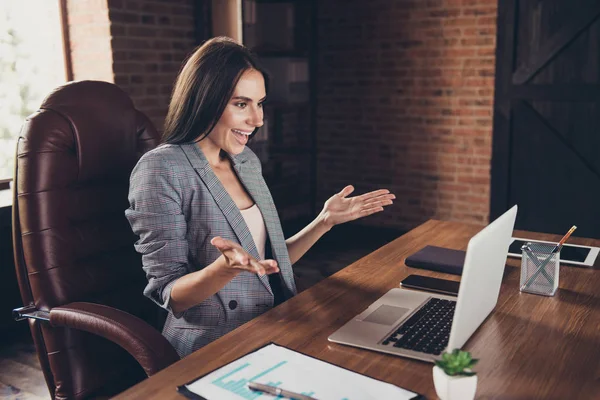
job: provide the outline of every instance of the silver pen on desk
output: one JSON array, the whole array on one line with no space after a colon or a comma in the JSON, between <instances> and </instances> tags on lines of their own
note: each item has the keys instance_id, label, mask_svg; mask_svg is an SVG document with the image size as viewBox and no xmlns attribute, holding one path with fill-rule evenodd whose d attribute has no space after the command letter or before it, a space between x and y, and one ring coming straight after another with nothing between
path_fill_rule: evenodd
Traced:
<instances>
[{"instance_id":1,"label":"silver pen on desk","mask_svg":"<svg viewBox=\"0 0 600 400\"><path fill-rule=\"evenodd\" d=\"M295 400L317 400L316 398L301 394L293 392L273 386L258 383L254 382L248 382L248 388L254 391L258 391L270 394L274 396L283 396Z\"/></svg>"}]
</instances>

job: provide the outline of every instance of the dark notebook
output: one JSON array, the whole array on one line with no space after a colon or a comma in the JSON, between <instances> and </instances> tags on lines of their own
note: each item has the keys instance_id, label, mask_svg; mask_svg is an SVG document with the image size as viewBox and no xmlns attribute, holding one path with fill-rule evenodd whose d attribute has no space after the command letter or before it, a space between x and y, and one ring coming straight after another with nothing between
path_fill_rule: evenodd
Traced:
<instances>
[{"instance_id":1,"label":"dark notebook","mask_svg":"<svg viewBox=\"0 0 600 400\"><path fill-rule=\"evenodd\" d=\"M406 258L405 263L406 265L411 267L431 270L435 271L461 275L462 273L465 257L465 251L450 249L434 246L427 246Z\"/></svg>"}]
</instances>

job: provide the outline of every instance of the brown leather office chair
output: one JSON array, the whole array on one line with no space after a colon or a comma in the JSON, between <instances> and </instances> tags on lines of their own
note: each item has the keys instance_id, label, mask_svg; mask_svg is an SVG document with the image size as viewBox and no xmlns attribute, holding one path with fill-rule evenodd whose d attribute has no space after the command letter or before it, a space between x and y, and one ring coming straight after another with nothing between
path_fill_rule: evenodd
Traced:
<instances>
[{"instance_id":1,"label":"brown leather office chair","mask_svg":"<svg viewBox=\"0 0 600 400\"><path fill-rule=\"evenodd\" d=\"M129 97L115 85L105 82L83 81L60 86L44 100L40 109L26 120L18 140L13 213L13 237L16 269L24 307L15 311L16 318L28 318L35 345L50 393L55 399L78 399L113 395L179 359L175 351L159 331L158 307L142 295L146 281L139 256L133 249L135 238L125 217L130 172L142 154L158 145L158 134L147 117L135 109Z\"/></svg>"}]
</instances>

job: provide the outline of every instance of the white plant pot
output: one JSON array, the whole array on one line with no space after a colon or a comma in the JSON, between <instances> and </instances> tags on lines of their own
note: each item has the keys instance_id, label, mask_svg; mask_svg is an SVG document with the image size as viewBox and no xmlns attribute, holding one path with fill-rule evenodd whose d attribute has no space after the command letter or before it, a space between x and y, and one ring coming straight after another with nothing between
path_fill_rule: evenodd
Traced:
<instances>
[{"instance_id":1,"label":"white plant pot","mask_svg":"<svg viewBox=\"0 0 600 400\"><path fill-rule=\"evenodd\" d=\"M438 396L441 400L470 400L474 399L477 383L477 376L448 376L442 369L437 366L433 366L433 379L436 392Z\"/></svg>"}]
</instances>

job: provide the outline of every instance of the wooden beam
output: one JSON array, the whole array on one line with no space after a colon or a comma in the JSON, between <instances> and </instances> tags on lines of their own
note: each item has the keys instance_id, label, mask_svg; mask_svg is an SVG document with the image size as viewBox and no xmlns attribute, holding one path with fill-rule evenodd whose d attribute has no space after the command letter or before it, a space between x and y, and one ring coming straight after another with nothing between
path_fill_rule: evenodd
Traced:
<instances>
[{"instance_id":1,"label":"wooden beam","mask_svg":"<svg viewBox=\"0 0 600 400\"><path fill-rule=\"evenodd\" d=\"M600 16L600 1L594 1L589 7L573 7L577 11L575 16L563 27L557 32L536 52L532 54L527 62L519 67L513 75L512 83L516 85L524 84L529 81L545 66L552 60L583 31Z\"/></svg>"},{"instance_id":2,"label":"wooden beam","mask_svg":"<svg viewBox=\"0 0 600 400\"><path fill-rule=\"evenodd\" d=\"M215 36L227 36L235 40L240 43L243 43L242 20L242 13L241 0L212 0L212 34Z\"/></svg>"},{"instance_id":3,"label":"wooden beam","mask_svg":"<svg viewBox=\"0 0 600 400\"><path fill-rule=\"evenodd\" d=\"M519 112L523 116L527 118L528 122L527 127L535 127L535 131L545 131L555 136L565 148L569 149L576 158L594 175L600 180L600 172L589 162L579 152L551 123L534 108L529 104L524 101L517 101L515 108L515 112Z\"/></svg>"},{"instance_id":4,"label":"wooden beam","mask_svg":"<svg viewBox=\"0 0 600 400\"><path fill-rule=\"evenodd\" d=\"M73 79L72 57L71 52L70 35L70 31L68 19L67 0L58 0L61 20L61 24L63 47L64 60L65 76L67 82L72 81Z\"/></svg>"},{"instance_id":5,"label":"wooden beam","mask_svg":"<svg viewBox=\"0 0 600 400\"><path fill-rule=\"evenodd\" d=\"M510 88L509 95L511 99L535 100L554 101L587 102L600 101L600 84L561 84L531 85L528 84L524 85L515 85Z\"/></svg>"}]
</instances>

